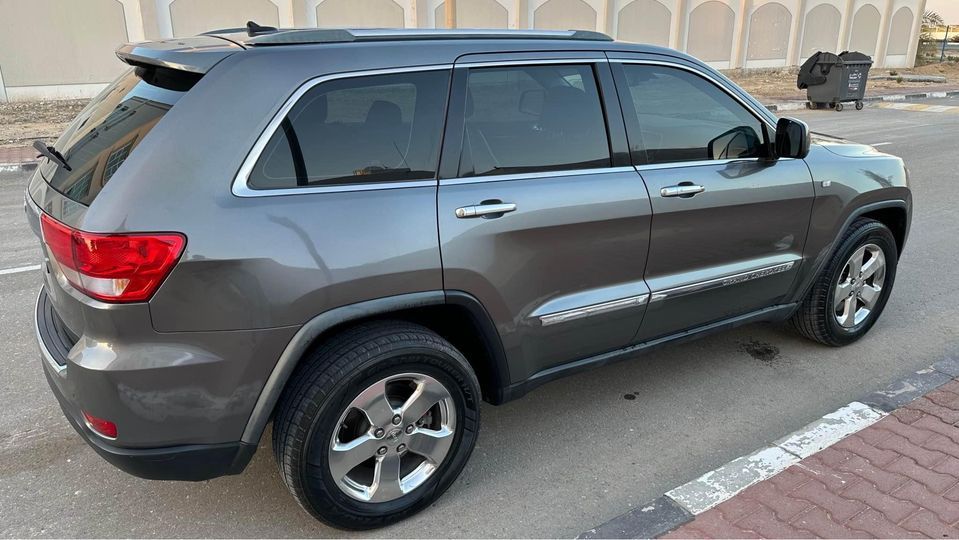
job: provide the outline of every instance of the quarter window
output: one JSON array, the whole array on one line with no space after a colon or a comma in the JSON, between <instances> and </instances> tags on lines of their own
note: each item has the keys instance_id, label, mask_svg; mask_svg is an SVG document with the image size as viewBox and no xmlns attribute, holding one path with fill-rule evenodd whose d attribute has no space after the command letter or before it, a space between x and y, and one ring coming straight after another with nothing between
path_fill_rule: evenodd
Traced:
<instances>
[{"instance_id":1,"label":"quarter window","mask_svg":"<svg viewBox=\"0 0 959 540\"><path fill-rule=\"evenodd\" d=\"M471 69L468 76L463 147L459 170L460 177L606 167L610 166L610 155L604 115L592 67L585 65L543 65Z\"/></svg>"},{"instance_id":2,"label":"quarter window","mask_svg":"<svg viewBox=\"0 0 959 540\"><path fill-rule=\"evenodd\" d=\"M438 70L378 75L332 80L318 85L306 92L292 108L272 136L250 174L247 185L254 189L271 189L431 179L435 177L444 119L449 77L449 70Z\"/></svg>"},{"instance_id":3,"label":"quarter window","mask_svg":"<svg viewBox=\"0 0 959 540\"><path fill-rule=\"evenodd\" d=\"M707 80L685 70L657 65L623 64L628 89L624 109L634 163L647 164L759 157L765 154L763 123L725 92Z\"/></svg>"}]
</instances>

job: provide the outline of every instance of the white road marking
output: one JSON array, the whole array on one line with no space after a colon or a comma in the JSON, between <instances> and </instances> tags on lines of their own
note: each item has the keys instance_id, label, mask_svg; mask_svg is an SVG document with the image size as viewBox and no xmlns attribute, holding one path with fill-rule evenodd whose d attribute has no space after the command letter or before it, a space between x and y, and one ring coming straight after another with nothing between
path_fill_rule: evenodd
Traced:
<instances>
[{"instance_id":1,"label":"white road marking","mask_svg":"<svg viewBox=\"0 0 959 540\"><path fill-rule=\"evenodd\" d=\"M887 414L859 402L852 402L774 443L751 454L734 459L726 464L666 493L671 498L695 515L710 509L727 500L752 485L772 477L801 460L882 419Z\"/></svg>"},{"instance_id":2,"label":"white road marking","mask_svg":"<svg viewBox=\"0 0 959 540\"><path fill-rule=\"evenodd\" d=\"M38 264L39 265L34 265L3 269L0 269L0 275L14 274L19 273L39 270L42 266Z\"/></svg>"},{"instance_id":3,"label":"white road marking","mask_svg":"<svg viewBox=\"0 0 959 540\"><path fill-rule=\"evenodd\" d=\"M875 147L879 147L887 145L892 144L892 142L882 142L878 143L872 144L869 146Z\"/></svg>"},{"instance_id":4,"label":"white road marking","mask_svg":"<svg viewBox=\"0 0 959 540\"><path fill-rule=\"evenodd\" d=\"M790 466L801 461L798 457L776 446L772 446L760 450L752 454L738 458L688 483L669 491L666 495L682 505L694 515L699 514L725 501L750 486L775 475Z\"/></svg>"},{"instance_id":5,"label":"white road marking","mask_svg":"<svg viewBox=\"0 0 959 540\"><path fill-rule=\"evenodd\" d=\"M774 444L800 458L808 457L852 434L865 428L884 417L885 413L880 412L860 402L853 402L834 412L775 442Z\"/></svg>"}]
</instances>

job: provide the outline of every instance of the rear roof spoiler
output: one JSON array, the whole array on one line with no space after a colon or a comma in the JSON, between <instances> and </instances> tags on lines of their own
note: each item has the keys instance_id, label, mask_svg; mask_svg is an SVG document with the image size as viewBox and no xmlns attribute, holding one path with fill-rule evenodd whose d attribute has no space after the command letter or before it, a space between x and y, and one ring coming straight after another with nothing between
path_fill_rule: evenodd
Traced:
<instances>
[{"instance_id":1,"label":"rear roof spoiler","mask_svg":"<svg viewBox=\"0 0 959 540\"><path fill-rule=\"evenodd\" d=\"M153 67L161 67L199 74L203 74L223 59L243 49L241 45L222 37L209 35L136 43L125 44L117 49L116 53L119 59L132 66Z\"/></svg>"}]
</instances>

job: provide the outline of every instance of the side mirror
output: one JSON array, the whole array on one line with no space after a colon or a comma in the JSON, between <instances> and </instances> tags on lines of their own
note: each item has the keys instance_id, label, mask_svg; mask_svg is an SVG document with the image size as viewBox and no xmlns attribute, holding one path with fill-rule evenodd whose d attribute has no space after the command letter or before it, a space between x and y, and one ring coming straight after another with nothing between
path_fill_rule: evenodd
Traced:
<instances>
[{"instance_id":1,"label":"side mirror","mask_svg":"<svg viewBox=\"0 0 959 540\"><path fill-rule=\"evenodd\" d=\"M810 147L810 135L808 125L799 120L791 118L780 118L777 123L775 138L775 151L777 157L795 158L800 159L804 158L808 155Z\"/></svg>"}]
</instances>

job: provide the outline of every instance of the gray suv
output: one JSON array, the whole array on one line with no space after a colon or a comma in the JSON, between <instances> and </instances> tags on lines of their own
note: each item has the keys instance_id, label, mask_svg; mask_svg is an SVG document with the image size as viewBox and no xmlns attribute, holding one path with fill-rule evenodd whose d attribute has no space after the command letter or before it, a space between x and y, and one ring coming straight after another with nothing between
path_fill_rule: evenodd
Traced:
<instances>
[{"instance_id":1,"label":"gray suv","mask_svg":"<svg viewBox=\"0 0 959 540\"><path fill-rule=\"evenodd\" d=\"M142 478L197 481L243 471L271 420L273 448L281 476L297 501L313 516L341 528L372 528L403 519L430 504L458 477L477 441L481 400L500 405L556 378L632 357L658 347L755 321L791 320L799 333L829 346L845 345L865 335L888 300L910 224L911 197L902 160L866 146L811 133L797 120L779 119L713 68L673 50L617 42L594 32L279 30L252 25L188 38L125 45L116 54L132 68L95 98L53 145L36 147L45 156L29 184L25 212L43 247L43 284L36 303L36 329L45 373L66 417L92 448L115 466Z\"/></svg>"}]
</instances>

